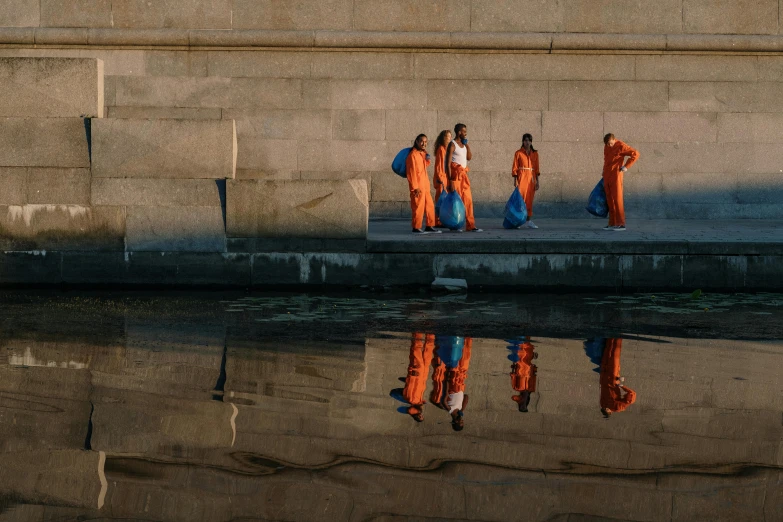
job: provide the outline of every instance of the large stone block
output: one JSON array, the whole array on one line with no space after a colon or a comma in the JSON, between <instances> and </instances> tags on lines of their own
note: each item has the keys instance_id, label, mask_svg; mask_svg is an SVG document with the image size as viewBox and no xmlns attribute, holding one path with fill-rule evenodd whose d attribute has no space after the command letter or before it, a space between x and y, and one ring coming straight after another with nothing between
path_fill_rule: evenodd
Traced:
<instances>
[{"instance_id":1,"label":"large stone block","mask_svg":"<svg viewBox=\"0 0 783 522\"><path fill-rule=\"evenodd\" d=\"M531 80L625 80L633 77L634 57L617 55L522 54L511 54L424 53L416 55L415 70L415 78L430 79L466 79Z\"/></svg>"},{"instance_id":2,"label":"large stone block","mask_svg":"<svg viewBox=\"0 0 783 522\"><path fill-rule=\"evenodd\" d=\"M517 110L513 111L495 110L491 112L491 141L509 141L507 142L519 141L520 146L523 133L529 133L533 135L533 139L536 144L542 140L542 113L538 111L529 111ZM472 137L477 137L475 131Z\"/></svg>"},{"instance_id":3,"label":"large stone block","mask_svg":"<svg viewBox=\"0 0 783 522\"><path fill-rule=\"evenodd\" d=\"M546 141L535 146L539 151L541 171L545 173L582 174L587 173L594 174L600 178L603 162L603 142L550 142ZM506 168L510 170L513 154L508 160L508 164ZM593 181L593 186L598 180Z\"/></svg>"},{"instance_id":4,"label":"large stone block","mask_svg":"<svg viewBox=\"0 0 783 522\"><path fill-rule=\"evenodd\" d=\"M104 104L103 61L94 59L64 58L0 58L0 91L4 93L0 101L0 117L102 117Z\"/></svg>"},{"instance_id":5,"label":"large stone block","mask_svg":"<svg viewBox=\"0 0 783 522\"><path fill-rule=\"evenodd\" d=\"M470 141L473 158L469 163L470 173L470 177L472 185L478 182L477 180L483 172L508 172L510 176L515 153L521 145L521 132L516 140L512 141Z\"/></svg>"},{"instance_id":6,"label":"large stone block","mask_svg":"<svg viewBox=\"0 0 783 522\"><path fill-rule=\"evenodd\" d=\"M645 0L611 0L602 2L598 5L592 0L572 0L567 2L564 12L564 31L572 33L622 33L645 34L673 34L680 33L682 29L681 0L662 0L652 3Z\"/></svg>"},{"instance_id":7,"label":"large stone block","mask_svg":"<svg viewBox=\"0 0 783 522\"><path fill-rule=\"evenodd\" d=\"M109 106L107 117L115 119L171 119L202 120L207 119L218 120L222 119L221 109L217 108L157 107L147 107Z\"/></svg>"},{"instance_id":8,"label":"large stone block","mask_svg":"<svg viewBox=\"0 0 783 522\"><path fill-rule=\"evenodd\" d=\"M354 29L366 31L438 31L455 32L471 30L471 12L469 6L463 0L436 0L426 3L422 3L415 0L354 0Z\"/></svg>"},{"instance_id":9,"label":"large stone block","mask_svg":"<svg viewBox=\"0 0 783 522\"><path fill-rule=\"evenodd\" d=\"M125 213L122 207L67 205L38 205L29 204L21 206L10 206L0 207L0 239L6 250L46 250L69 249L96 250L122 250L125 230Z\"/></svg>"},{"instance_id":10,"label":"large stone block","mask_svg":"<svg viewBox=\"0 0 783 522\"><path fill-rule=\"evenodd\" d=\"M384 111L380 110L341 110L332 112L331 125L332 139L339 140L367 140L380 139L387 134L387 128L386 123L387 117ZM323 125L318 130L322 133L321 136L312 136L313 139L323 136ZM396 136L392 139L405 139ZM301 139L301 136L295 135L296 138ZM401 112L399 111L388 111L391 112ZM409 111L400 111L407 113ZM421 113L416 112L417 115Z\"/></svg>"},{"instance_id":11,"label":"large stone block","mask_svg":"<svg viewBox=\"0 0 783 522\"><path fill-rule=\"evenodd\" d=\"M0 118L0 166L17 166L90 168L90 159L85 121L80 118Z\"/></svg>"},{"instance_id":12,"label":"large stone block","mask_svg":"<svg viewBox=\"0 0 783 522\"><path fill-rule=\"evenodd\" d=\"M306 108L321 109L347 109L356 110L379 109L399 109L422 110L426 109L427 97L426 99L427 85L425 81L403 80L320 80L303 80L303 102Z\"/></svg>"},{"instance_id":13,"label":"large stone block","mask_svg":"<svg viewBox=\"0 0 783 522\"><path fill-rule=\"evenodd\" d=\"M220 185L224 184L221 180L198 179L157 179L111 178L96 178L92 181L91 192L91 201L93 205L157 206L164 207L190 206L221 207Z\"/></svg>"},{"instance_id":14,"label":"large stone block","mask_svg":"<svg viewBox=\"0 0 783 522\"><path fill-rule=\"evenodd\" d=\"M318 52L312 54L312 78L358 79L381 79L385 80L398 79L410 79L414 77L413 70L414 55L407 53L333 52Z\"/></svg>"},{"instance_id":15,"label":"large stone block","mask_svg":"<svg viewBox=\"0 0 783 522\"><path fill-rule=\"evenodd\" d=\"M112 2L112 27L119 28L141 29L148 28L219 29L232 29L232 0L167 0L163 2L150 2L146 0L124 0L120 2Z\"/></svg>"},{"instance_id":16,"label":"large stone block","mask_svg":"<svg viewBox=\"0 0 783 522\"><path fill-rule=\"evenodd\" d=\"M472 80L463 81L451 80L428 80L427 85L427 107L431 109L458 110L468 107L472 110L543 110L548 108L548 84L544 81L494 81Z\"/></svg>"},{"instance_id":17,"label":"large stone block","mask_svg":"<svg viewBox=\"0 0 783 522\"><path fill-rule=\"evenodd\" d=\"M391 162L395 156L401 149L411 146L411 140L389 142L383 141L308 140L299 142L297 158L299 171L318 171L322 172L335 171L355 172L362 171L372 172L383 171L395 175L391 171Z\"/></svg>"},{"instance_id":18,"label":"large stone block","mask_svg":"<svg viewBox=\"0 0 783 522\"><path fill-rule=\"evenodd\" d=\"M545 111L542 115L542 122L541 139L545 141L562 142L575 142L579 141L592 142L598 144L602 143L604 132L604 118L600 112L557 112ZM534 133L534 144L536 136Z\"/></svg>"},{"instance_id":19,"label":"large stone block","mask_svg":"<svg viewBox=\"0 0 783 522\"><path fill-rule=\"evenodd\" d=\"M515 0L498 0L490 2L471 2L471 31L483 32L563 32L565 28L564 19L567 6L565 2L558 2L554 3L544 0L532 0L525 2L525 8L520 8L519 2Z\"/></svg>"},{"instance_id":20,"label":"large stone block","mask_svg":"<svg viewBox=\"0 0 783 522\"><path fill-rule=\"evenodd\" d=\"M222 113L222 119L232 119L236 121L238 137L249 138L249 137L267 139L323 139L327 128L333 125L333 118L332 111L326 110L317 110L265 109L224 109Z\"/></svg>"},{"instance_id":21,"label":"large stone block","mask_svg":"<svg viewBox=\"0 0 783 522\"><path fill-rule=\"evenodd\" d=\"M40 27L112 27L112 0L72 0L66 3L59 0L40 0L41 18Z\"/></svg>"},{"instance_id":22,"label":"large stone block","mask_svg":"<svg viewBox=\"0 0 783 522\"><path fill-rule=\"evenodd\" d=\"M549 110L558 111L664 111L668 110L668 86L666 82L641 82L621 81L613 82L591 81L554 81L549 83Z\"/></svg>"},{"instance_id":23,"label":"large stone block","mask_svg":"<svg viewBox=\"0 0 783 522\"><path fill-rule=\"evenodd\" d=\"M776 82L669 82L669 110L674 111L699 112L783 112L783 84Z\"/></svg>"},{"instance_id":24,"label":"large stone block","mask_svg":"<svg viewBox=\"0 0 783 522\"><path fill-rule=\"evenodd\" d=\"M705 55L699 56L677 55L641 55L636 57L636 79L644 81L661 81L665 80L676 81L753 81L757 78L759 65L756 56L715 56Z\"/></svg>"},{"instance_id":25,"label":"large stone block","mask_svg":"<svg viewBox=\"0 0 783 522\"><path fill-rule=\"evenodd\" d=\"M28 168L27 173L27 194L26 203L33 204L47 204L90 205L90 192L91 174L89 169L32 168ZM125 203L117 203L121 205Z\"/></svg>"},{"instance_id":26,"label":"large stone block","mask_svg":"<svg viewBox=\"0 0 783 522\"><path fill-rule=\"evenodd\" d=\"M442 127L439 121L439 114L435 111L392 110L390 111L385 111L385 133L386 139L391 140L407 141L412 143L418 134L422 133L427 134L429 141L431 150L434 143L440 130L447 129L454 126L453 124ZM365 135L364 139L373 138L372 134Z\"/></svg>"},{"instance_id":27,"label":"large stone block","mask_svg":"<svg viewBox=\"0 0 783 522\"><path fill-rule=\"evenodd\" d=\"M370 185L371 190L370 195L371 202L409 202L409 186L407 180L393 173L385 172L375 172L371 174L372 181Z\"/></svg>"},{"instance_id":28,"label":"large stone block","mask_svg":"<svg viewBox=\"0 0 783 522\"><path fill-rule=\"evenodd\" d=\"M225 229L223 213L221 207L189 206L164 207L160 206L128 206L127 211L127 220L125 244L127 251L158 251L162 252L181 251L206 252L225 252Z\"/></svg>"},{"instance_id":29,"label":"large stone block","mask_svg":"<svg viewBox=\"0 0 783 522\"><path fill-rule=\"evenodd\" d=\"M640 158L630 171L632 176L635 170L641 173L734 173L748 170L752 167L754 154L750 149L746 150L728 147L724 144L712 143L635 143L631 142L630 145L635 147L640 153Z\"/></svg>"},{"instance_id":30,"label":"large stone block","mask_svg":"<svg viewBox=\"0 0 783 522\"><path fill-rule=\"evenodd\" d=\"M466 110L462 111L440 110L437 113L437 127L436 134L430 137L431 145L441 130L448 130L452 132L452 138L454 135L454 128L457 123L464 123L468 128L469 139L480 140L486 140L490 137L493 118L503 112L504 111L489 111L485 110L481 111ZM522 111L508 111L515 114Z\"/></svg>"},{"instance_id":31,"label":"large stone block","mask_svg":"<svg viewBox=\"0 0 783 522\"><path fill-rule=\"evenodd\" d=\"M662 176L662 191L663 199L668 202L701 203L719 203L728 204L737 202L738 179L736 174L720 173L686 173L684 174L666 174Z\"/></svg>"},{"instance_id":32,"label":"large stone block","mask_svg":"<svg viewBox=\"0 0 783 522\"><path fill-rule=\"evenodd\" d=\"M0 167L0 205L24 205L27 201L27 168L11 167Z\"/></svg>"},{"instance_id":33,"label":"large stone block","mask_svg":"<svg viewBox=\"0 0 783 522\"><path fill-rule=\"evenodd\" d=\"M311 53L299 52L250 51L216 51L208 53L208 76L225 77L259 77L282 78L310 78L312 57Z\"/></svg>"},{"instance_id":34,"label":"large stone block","mask_svg":"<svg viewBox=\"0 0 783 522\"><path fill-rule=\"evenodd\" d=\"M778 34L778 0L683 0L682 10L683 30L687 33L736 34Z\"/></svg>"},{"instance_id":35,"label":"large stone block","mask_svg":"<svg viewBox=\"0 0 783 522\"><path fill-rule=\"evenodd\" d=\"M656 112L652 113L643 112L620 113L606 112L604 116L604 131L614 133L620 140L631 142L715 142L717 137L717 115L713 113Z\"/></svg>"},{"instance_id":36,"label":"large stone block","mask_svg":"<svg viewBox=\"0 0 783 522\"><path fill-rule=\"evenodd\" d=\"M354 239L366 239L368 223L368 190L365 180L342 180L336 181L314 180L310 181L229 181L227 191L227 232L230 237L292 237Z\"/></svg>"},{"instance_id":37,"label":"large stone block","mask_svg":"<svg viewBox=\"0 0 783 522\"><path fill-rule=\"evenodd\" d=\"M237 164L238 169L248 170L248 169L267 172L274 171L294 171L298 169L297 158L298 141L291 139L284 140L274 139L270 140L251 136L238 136L238 153Z\"/></svg>"},{"instance_id":38,"label":"large stone block","mask_svg":"<svg viewBox=\"0 0 783 522\"><path fill-rule=\"evenodd\" d=\"M208 75L208 52L204 51L153 51L144 51L144 59L145 63L144 74L148 76L180 76L203 77Z\"/></svg>"},{"instance_id":39,"label":"large stone block","mask_svg":"<svg viewBox=\"0 0 783 522\"><path fill-rule=\"evenodd\" d=\"M233 120L214 121L210 120L107 120L92 120L92 153L93 159L92 172L94 177L182 178L233 178L236 170L237 152L236 130Z\"/></svg>"},{"instance_id":40,"label":"large stone block","mask_svg":"<svg viewBox=\"0 0 783 522\"><path fill-rule=\"evenodd\" d=\"M726 143L783 143L783 114L777 113L720 113L717 118L718 132L717 138L719 142Z\"/></svg>"},{"instance_id":41,"label":"large stone block","mask_svg":"<svg viewBox=\"0 0 783 522\"><path fill-rule=\"evenodd\" d=\"M302 30L324 29L339 30L348 30L352 28L353 20L353 0L326 0L319 2L281 2L277 0L233 0L233 29Z\"/></svg>"},{"instance_id":42,"label":"large stone block","mask_svg":"<svg viewBox=\"0 0 783 522\"><path fill-rule=\"evenodd\" d=\"M40 22L40 0L5 0L0 6L0 27L38 27Z\"/></svg>"}]
</instances>

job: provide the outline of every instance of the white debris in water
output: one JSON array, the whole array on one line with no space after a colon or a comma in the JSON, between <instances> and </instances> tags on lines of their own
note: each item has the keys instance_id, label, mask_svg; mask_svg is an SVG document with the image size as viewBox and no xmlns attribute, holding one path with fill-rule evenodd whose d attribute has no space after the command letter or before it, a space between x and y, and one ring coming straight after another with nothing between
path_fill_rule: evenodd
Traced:
<instances>
[{"instance_id":1,"label":"white debris in water","mask_svg":"<svg viewBox=\"0 0 783 522\"><path fill-rule=\"evenodd\" d=\"M466 291L468 287L467 283L465 279L447 278L436 278L431 285L432 290L443 290L453 292L457 292Z\"/></svg>"}]
</instances>

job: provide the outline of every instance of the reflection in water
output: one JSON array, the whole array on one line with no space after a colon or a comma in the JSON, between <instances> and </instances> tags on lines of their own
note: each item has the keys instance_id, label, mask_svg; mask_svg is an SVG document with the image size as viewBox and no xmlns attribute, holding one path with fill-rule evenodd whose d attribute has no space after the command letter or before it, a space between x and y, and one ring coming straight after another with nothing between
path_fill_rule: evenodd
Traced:
<instances>
[{"instance_id":1,"label":"reflection in water","mask_svg":"<svg viewBox=\"0 0 783 522\"><path fill-rule=\"evenodd\" d=\"M337 337L314 329L271 334L268 325L244 318L198 315L175 321L159 313L92 322L76 314L47 319L31 308L15 326L0 333L0 520L124 519L129 520L353 520L451 519L468 520L783 520L783 345L775 335L761 340L729 340L655 336L645 330L582 342L588 330L560 336L524 326L515 330L526 334L511 341L436 323L421 328L348 331ZM597 325L589 331L629 331ZM525 498L524 519L519 510L518 498Z\"/></svg>"}]
</instances>

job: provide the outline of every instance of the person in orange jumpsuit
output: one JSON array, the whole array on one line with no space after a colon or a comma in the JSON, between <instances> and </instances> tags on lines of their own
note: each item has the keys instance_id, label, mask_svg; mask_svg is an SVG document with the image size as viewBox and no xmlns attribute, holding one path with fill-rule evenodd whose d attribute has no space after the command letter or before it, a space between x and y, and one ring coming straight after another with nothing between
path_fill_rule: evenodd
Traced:
<instances>
[{"instance_id":1,"label":"person in orange jumpsuit","mask_svg":"<svg viewBox=\"0 0 783 522\"><path fill-rule=\"evenodd\" d=\"M448 190L449 183L445 164L447 147L452 138L452 133L448 130L442 130L435 143L435 161L433 183L436 192L434 202L435 206L437 206L438 201L444 191ZM438 228L444 227L436 217L436 223L435 227Z\"/></svg>"},{"instance_id":2,"label":"person in orange jumpsuit","mask_svg":"<svg viewBox=\"0 0 783 522\"><path fill-rule=\"evenodd\" d=\"M413 333L411 339L408 369L402 396L410 405L407 411L418 423L423 421L424 394L426 389L428 376L435 346L435 336L431 334Z\"/></svg>"},{"instance_id":3,"label":"person in orange jumpsuit","mask_svg":"<svg viewBox=\"0 0 783 522\"><path fill-rule=\"evenodd\" d=\"M527 412L531 396L536 390L536 381L537 367L532 361L538 356L532 343L526 337L521 341L515 341L508 347L513 351L509 357L513 363L511 367L511 384L513 389L520 393L511 397L517 404L520 412Z\"/></svg>"},{"instance_id":4,"label":"person in orange jumpsuit","mask_svg":"<svg viewBox=\"0 0 783 522\"><path fill-rule=\"evenodd\" d=\"M413 147L406 160L406 175L409 185L412 216L412 232L417 234L430 233L441 233L433 228L435 224L435 211L430 189L430 181L426 170L430 163L430 158L426 152L427 142L427 135L421 134L416 137ZM426 214L426 228L422 229L422 222Z\"/></svg>"},{"instance_id":5,"label":"person in orange jumpsuit","mask_svg":"<svg viewBox=\"0 0 783 522\"><path fill-rule=\"evenodd\" d=\"M609 223L603 230L625 231L625 216L623 200L623 175L639 158L639 152L621 141L616 139L614 135L610 133L604 136L605 147L604 152L603 178L609 212Z\"/></svg>"},{"instance_id":6,"label":"person in orange jumpsuit","mask_svg":"<svg viewBox=\"0 0 783 522\"><path fill-rule=\"evenodd\" d=\"M623 380L620 376L620 359L622 347L622 339L614 338L607 338L600 366L600 399L601 413L608 419L612 413L623 411L635 402L637 393L622 384Z\"/></svg>"},{"instance_id":7,"label":"person in orange jumpsuit","mask_svg":"<svg viewBox=\"0 0 783 522\"><path fill-rule=\"evenodd\" d=\"M468 176L469 169L466 163L472 160L472 154L467 137L467 126L459 122L454 129L455 139L450 142L447 149L446 156L448 160L446 164L447 175L452 183L453 188L458 192L465 206L466 212L466 230L472 232L482 232L482 229L476 227L475 223L471 187L470 180Z\"/></svg>"},{"instance_id":8,"label":"person in orange jumpsuit","mask_svg":"<svg viewBox=\"0 0 783 522\"><path fill-rule=\"evenodd\" d=\"M533 208L533 204L535 193L540 188L539 179L540 174L539 165L539 155L537 150L532 147L532 135L526 132L522 138L522 147L515 154L512 169L512 173L515 185L524 199L527 210L527 220L523 227L533 229L539 228L532 222Z\"/></svg>"},{"instance_id":9,"label":"person in orange jumpsuit","mask_svg":"<svg viewBox=\"0 0 783 522\"><path fill-rule=\"evenodd\" d=\"M465 384L470 362L472 346L472 338L468 337L462 338L450 336L438 336L436 354L433 364L434 369L432 378L433 384L433 389L430 396L430 401L437 406L449 412L451 418L452 428L456 431L461 431L464 427L464 411L467 405L469 396L465 392Z\"/></svg>"}]
</instances>

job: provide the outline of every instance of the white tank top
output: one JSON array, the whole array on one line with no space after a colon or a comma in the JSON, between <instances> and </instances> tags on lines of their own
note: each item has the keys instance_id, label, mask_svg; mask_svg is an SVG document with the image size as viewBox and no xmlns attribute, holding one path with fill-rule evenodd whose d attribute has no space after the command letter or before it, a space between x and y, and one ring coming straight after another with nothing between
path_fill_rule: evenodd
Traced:
<instances>
[{"instance_id":1,"label":"white tank top","mask_svg":"<svg viewBox=\"0 0 783 522\"><path fill-rule=\"evenodd\" d=\"M467 167L467 147L465 146L460 147L455 140L451 140L454 145L454 151L452 155L451 162L459 164L463 167Z\"/></svg>"}]
</instances>

